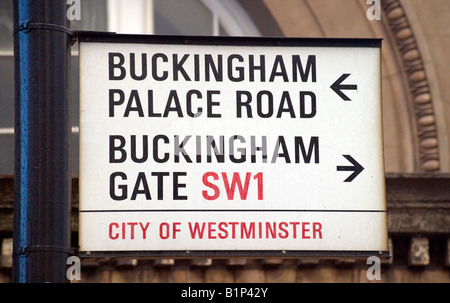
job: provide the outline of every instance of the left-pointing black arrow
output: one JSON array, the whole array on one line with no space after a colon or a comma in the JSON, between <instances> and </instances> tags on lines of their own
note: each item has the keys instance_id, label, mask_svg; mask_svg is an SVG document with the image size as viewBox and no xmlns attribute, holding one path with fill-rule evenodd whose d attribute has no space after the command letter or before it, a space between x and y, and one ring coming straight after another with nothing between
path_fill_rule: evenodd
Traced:
<instances>
[{"instance_id":1,"label":"left-pointing black arrow","mask_svg":"<svg viewBox=\"0 0 450 303\"><path fill-rule=\"evenodd\" d=\"M348 178L343 181L346 182L352 182L364 169L364 167L359 164L354 158L349 155L343 155L348 161L352 163L352 166L337 166L337 171L353 171L353 172Z\"/></svg>"},{"instance_id":2,"label":"left-pointing black arrow","mask_svg":"<svg viewBox=\"0 0 450 303\"><path fill-rule=\"evenodd\" d=\"M342 90L357 90L357 85L353 84L342 84L342 83L346 78L350 76L350 74L343 74L340 78L335 81L330 87L333 91L337 94L345 101L351 101L351 100L347 95L342 92Z\"/></svg>"}]
</instances>

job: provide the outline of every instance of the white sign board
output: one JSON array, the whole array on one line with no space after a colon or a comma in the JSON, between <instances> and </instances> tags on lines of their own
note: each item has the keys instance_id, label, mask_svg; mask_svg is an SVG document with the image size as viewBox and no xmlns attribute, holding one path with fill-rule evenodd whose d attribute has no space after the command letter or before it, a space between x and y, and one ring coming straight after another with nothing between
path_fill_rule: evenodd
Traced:
<instances>
[{"instance_id":1,"label":"white sign board","mask_svg":"<svg viewBox=\"0 0 450 303\"><path fill-rule=\"evenodd\" d=\"M80 37L80 202L79 206L80 250L85 256L121 255L148 256L348 256L388 255L381 116L381 41L346 39L274 39L134 36L120 35Z\"/></svg>"}]
</instances>

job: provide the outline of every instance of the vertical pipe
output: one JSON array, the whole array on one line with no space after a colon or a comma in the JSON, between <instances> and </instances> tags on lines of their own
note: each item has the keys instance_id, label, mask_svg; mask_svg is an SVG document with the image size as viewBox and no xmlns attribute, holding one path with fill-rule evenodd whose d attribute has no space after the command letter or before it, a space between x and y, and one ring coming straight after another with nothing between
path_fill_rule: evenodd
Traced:
<instances>
[{"instance_id":1,"label":"vertical pipe","mask_svg":"<svg viewBox=\"0 0 450 303\"><path fill-rule=\"evenodd\" d=\"M66 27L68 22L66 15L66 0L14 0L15 105L15 182L13 248L13 282L66 282L66 260L70 253L70 142L71 134L69 81L70 61L70 37L67 33L49 28L27 28L25 24L51 24Z\"/></svg>"}]
</instances>

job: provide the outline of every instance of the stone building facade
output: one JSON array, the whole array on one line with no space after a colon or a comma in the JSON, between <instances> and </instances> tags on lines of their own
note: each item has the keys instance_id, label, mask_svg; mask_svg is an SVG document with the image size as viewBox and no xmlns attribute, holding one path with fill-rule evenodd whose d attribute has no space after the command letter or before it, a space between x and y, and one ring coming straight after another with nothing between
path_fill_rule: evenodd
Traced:
<instances>
[{"instance_id":1,"label":"stone building facade","mask_svg":"<svg viewBox=\"0 0 450 303\"><path fill-rule=\"evenodd\" d=\"M381 0L377 1L355 0L236 0L224 5L217 1L196 1L210 10L215 18L222 20L214 34L219 34L223 31L229 34L292 37L383 38L382 59L382 99L389 242L392 258L381 263L381 279L369 280L367 275L369 267L365 260L351 259L324 259L314 258L300 259L148 259L82 260L80 282L356 282L450 282L450 98L450 79L448 50L450 46L450 2L446 0ZM0 235L1 241L0 282L9 282L11 273L13 190L13 176L5 169L0 179ZM75 248L78 240L78 180L75 173L72 187L72 240ZM105 1L112 6L120 5L120 1ZM159 9L158 0L153 0L153 10ZM144 6L152 1L138 0L139 5ZM4 64L2 73L11 73ZM157 21L151 30L158 32ZM12 104L0 99L0 105ZM3 136L8 133L4 126ZM5 92L0 98L7 98ZM13 159L7 155L4 159Z\"/></svg>"}]
</instances>

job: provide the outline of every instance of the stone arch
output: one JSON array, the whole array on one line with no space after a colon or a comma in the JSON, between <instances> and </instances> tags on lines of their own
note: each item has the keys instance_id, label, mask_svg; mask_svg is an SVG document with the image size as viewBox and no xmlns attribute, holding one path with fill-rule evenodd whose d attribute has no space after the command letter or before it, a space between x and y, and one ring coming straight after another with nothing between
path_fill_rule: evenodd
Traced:
<instances>
[{"instance_id":1,"label":"stone arch","mask_svg":"<svg viewBox=\"0 0 450 303\"><path fill-rule=\"evenodd\" d=\"M431 90L421 53L413 29L410 24L405 10L399 0L382 0L381 3L385 16L398 50L411 97L410 103L414 113L417 141L417 152L419 165L415 170L424 171L440 171L439 142L437 131L436 117Z\"/></svg>"}]
</instances>

